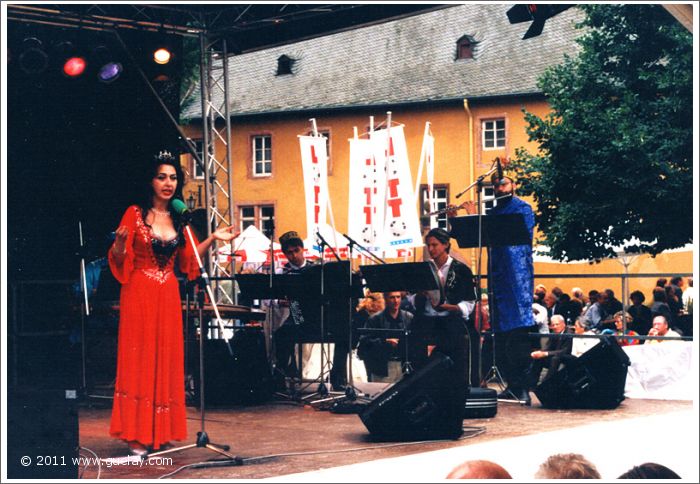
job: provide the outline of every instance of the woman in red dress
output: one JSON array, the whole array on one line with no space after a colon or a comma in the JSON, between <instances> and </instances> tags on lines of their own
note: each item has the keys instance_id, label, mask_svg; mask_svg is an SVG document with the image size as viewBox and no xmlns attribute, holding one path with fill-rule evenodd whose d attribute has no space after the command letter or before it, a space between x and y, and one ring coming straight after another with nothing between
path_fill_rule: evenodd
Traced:
<instances>
[{"instance_id":1,"label":"woman in red dress","mask_svg":"<svg viewBox=\"0 0 700 484\"><path fill-rule=\"evenodd\" d=\"M182 311L175 265L191 280L199 276L199 268L190 243L186 238L183 220L171 207L172 199L181 198L184 175L178 162L168 152L161 152L147 169L144 185L145 195L139 204L130 206L124 214L108 255L110 267L115 277L121 284L117 372L110 430L111 436L127 441L132 454L145 455L150 447L155 451L172 440L183 440L187 437L186 422ZM215 240L230 241L238 235L233 233L234 226L217 230L201 243L195 240L198 252L202 257Z\"/></svg>"}]
</instances>

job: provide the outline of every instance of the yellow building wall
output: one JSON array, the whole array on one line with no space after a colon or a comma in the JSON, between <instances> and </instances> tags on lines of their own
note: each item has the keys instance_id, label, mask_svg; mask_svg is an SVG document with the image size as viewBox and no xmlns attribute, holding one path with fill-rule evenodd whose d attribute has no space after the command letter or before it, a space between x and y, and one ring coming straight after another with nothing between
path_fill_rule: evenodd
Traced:
<instances>
[{"instance_id":1,"label":"yellow building wall","mask_svg":"<svg viewBox=\"0 0 700 484\"><path fill-rule=\"evenodd\" d=\"M365 109L304 114L269 115L235 119L232 124L233 193L235 224L239 205L273 204L275 212L275 238L289 230L296 230L304 237L306 230L304 190L298 136L308 134L311 129L309 118L315 117L319 131L330 132L329 186L336 230L346 233L349 174L349 140L356 126L360 134L367 130L370 116L374 116L375 126L386 121L386 110ZM458 203L475 197L474 189L457 201L455 196L490 168L495 158L514 157L516 148L523 146L535 151L536 145L528 142L522 107L542 117L548 112L548 106L544 100L530 98L502 101L438 104L391 108L393 122L404 124L409 159L414 183L418 168L425 124L430 121L435 141L435 183L449 185L450 203ZM692 273L693 255L691 251L655 257L641 256L629 267L629 273ZM624 266L615 260L594 264L581 263L571 264L535 262L535 274L623 274ZM542 283L549 287L559 286L567 292L573 287L580 287L584 290L612 288L618 295L622 292L621 278L536 278L535 284ZM269 133L272 137L272 177L255 177L251 176L252 162L251 136ZM482 150L481 121L494 118L506 118L506 145L503 149ZM629 290L641 289L650 296L656 278L637 279L632 277ZM476 270L476 251L472 249L458 249L464 259ZM184 126L185 133L194 139L201 138L199 126ZM217 159L225 159L222 143L216 142ZM197 193L196 181L185 186L185 198L191 190ZM185 155L182 161L186 169L191 167L191 158ZM228 201L219 196L218 207L228 207ZM421 261L422 255L419 248L415 257ZM481 267L487 267L485 255ZM424 171L422 182L426 180Z\"/></svg>"}]
</instances>

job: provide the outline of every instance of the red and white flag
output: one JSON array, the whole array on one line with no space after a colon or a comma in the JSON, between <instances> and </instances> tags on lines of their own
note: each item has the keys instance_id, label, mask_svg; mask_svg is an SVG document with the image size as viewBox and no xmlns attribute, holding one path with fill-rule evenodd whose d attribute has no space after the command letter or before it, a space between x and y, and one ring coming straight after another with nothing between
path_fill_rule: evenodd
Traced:
<instances>
[{"instance_id":1,"label":"red and white flag","mask_svg":"<svg viewBox=\"0 0 700 484\"><path fill-rule=\"evenodd\" d=\"M383 230L379 233L379 245L386 250L422 246L419 219L416 206L403 126L396 126L389 129L384 129L372 132L370 136L373 145L374 157L378 166L384 166L386 180L385 184L384 207L385 211L384 216Z\"/></svg>"},{"instance_id":2,"label":"red and white flag","mask_svg":"<svg viewBox=\"0 0 700 484\"><path fill-rule=\"evenodd\" d=\"M304 179L306 208L307 238L316 233L320 225L326 223L327 211L329 196L327 175L328 171L327 160L326 139L321 136L299 136L301 154L302 168Z\"/></svg>"}]
</instances>

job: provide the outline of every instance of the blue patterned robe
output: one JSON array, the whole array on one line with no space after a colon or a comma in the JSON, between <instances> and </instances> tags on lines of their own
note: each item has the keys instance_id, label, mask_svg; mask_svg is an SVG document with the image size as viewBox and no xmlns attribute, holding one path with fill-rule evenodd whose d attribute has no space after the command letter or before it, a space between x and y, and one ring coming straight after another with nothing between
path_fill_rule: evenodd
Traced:
<instances>
[{"instance_id":1,"label":"blue patterned robe","mask_svg":"<svg viewBox=\"0 0 700 484\"><path fill-rule=\"evenodd\" d=\"M491 267L494 302L496 311L495 318L492 324L496 332L506 332L522 327L528 327L534 325L532 308L534 287L534 274L532 254L532 242L535 219L533 211L528 203L514 196L510 199L505 199L490 211L490 215L513 214L523 214L530 237L530 244L514 246L496 247L491 248Z\"/></svg>"}]
</instances>

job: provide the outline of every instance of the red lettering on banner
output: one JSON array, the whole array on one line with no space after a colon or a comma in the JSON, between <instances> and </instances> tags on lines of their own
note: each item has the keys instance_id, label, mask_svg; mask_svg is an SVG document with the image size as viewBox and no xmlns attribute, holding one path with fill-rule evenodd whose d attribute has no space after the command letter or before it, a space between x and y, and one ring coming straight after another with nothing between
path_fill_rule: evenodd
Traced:
<instances>
[{"instance_id":1,"label":"red lettering on banner","mask_svg":"<svg viewBox=\"0 0 700 484\"><path fill-rule=\"evenodd\" d=\"M398 191L399 179L389 179L388 182L390 193L389 197L391 198L395 198L399 196Z\"/></svg>"},{"instance_id":2,"label":"red lettering on banner","mask_svg":"<svg viewBox=\"0 0 700 484\"><path fill-rule=\"evenodd\" d=\"M389 150L388 155L385 149L385 156L388 157L394 156L393 138L389 137Z\"/></svg>"},{"instance_id":3,"label":"red lettering on banner","mask_svg":"<svg viewBox=\"0 0 700 484\"><path fill-rule=\"evenodd\" d=\"M402 200L401 198L397 198L395 199L391 199L387 201L388 205L391 207L392 211L392 217L397 218L401 216L401 210L400 208L402 204Z\"/></svg>"},{"instance_id":4,"label":"red lettering on banner","mask_svg":"<svg viewBox=\"0 0 700 484\"><path fill-rule=\"evenodd\" d=\"M365 225L371 225L372 217L371 218L372 211L372 207L368 206L365 206L363 209L364 212L366 217L365 221Z\"/></svg>"},{"instance_id":5,"label":"red lettering on banner","mask_svg":"<svg viewBox=\"0 0 700 484\"><path fill-rule=\"evenodd\" d=\"M366 205L370 206L371 205L371 201L372 189L369 187L365 187L364 190L366 197Z\"/></svg>"},{"instance_id":6,"label":"red lettering on banner","mask_svg":"<svg viewBox=\"0 0 700 484\"><path fill-rule=\"evenodd\" d=\"M317 205L319 204L319 198L320 190L320 186L314 186L314 204Z\"/></svg>"},{"instance_id":7,"label":"red lettering on banner","mask_svg":"<svg viewBox=\"0 0 700 484\"><path fill-rule=\"evenodd\" d=\"M313 145L310 146L311 151L311 155L312 163L318 163L318 159L315 153L315 146Z\"/></svg>"},{"instance_id":8,"label":"red lettering on banner","mask_svg":"<svg viewBox=\"0 0 700 484\"><path fill-rule=\"evenodd\" d=\"M368 166L372 164L372 158L369 158L365 159L365 164Z\"/></svg>"},{"instance_id":9,"label":"red lettering on banner","mask_svg":"<svg viewBox=\"0 0 700 484\"><path fill-rule=\"evenodd\" d=\"M320 209L319 202L320 187L318 186L314 186L314 219L316 224L320 223L319 222Z\"/></svg>"},{"instance_id":10,"label":"red lettering on banner","mask_svg":"<svg viewBox=\"0 0 700 484\"><path fill-rule=\"evenodd\" d=\"M315 205L314 208L314 218L315 224L318 224L319 222L320 208L318 205Z\"/></svg>"}]
</instances>

